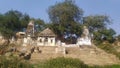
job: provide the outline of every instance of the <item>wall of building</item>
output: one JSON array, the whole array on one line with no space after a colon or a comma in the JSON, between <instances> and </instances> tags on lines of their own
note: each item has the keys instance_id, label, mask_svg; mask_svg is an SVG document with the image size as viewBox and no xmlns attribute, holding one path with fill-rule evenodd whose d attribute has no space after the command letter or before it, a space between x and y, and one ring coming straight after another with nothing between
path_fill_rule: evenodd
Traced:
<instances>
[{"instance_id":1,"label":"wall of building","mask_svg":"<svg viewBox=\"0 0 120 68\"><path fill-rule=\"evenodd\" d=\"M55 37L46 37L48 38L44 37L38 37L37 41L37 45L40 46L55 46Z\"/></svg>"}]
</instances>

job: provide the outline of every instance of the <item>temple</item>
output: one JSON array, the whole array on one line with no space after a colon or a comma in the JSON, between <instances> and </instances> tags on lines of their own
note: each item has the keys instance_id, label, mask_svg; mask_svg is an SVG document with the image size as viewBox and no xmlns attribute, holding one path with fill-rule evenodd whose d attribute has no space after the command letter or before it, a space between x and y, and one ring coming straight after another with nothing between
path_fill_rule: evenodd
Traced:
<instances>
[{"instance_id":1,"label":"temple","mask_svg":"<svg viewBox=\"0 0 120 68\"><path fill-rule=\"evenodd\" d=\"M90 37L88 28L85 26L83 28L83 32L81 36L82 37L79 37L77 41L77 45L81 45L79 46L84 45L92 45L91 41L91 37Z\"/></svg>"},{"instance_id":2,"label":"temple","mask_svg":"<svg viewBox=\"0 0 120 68\"><path fill-rule=\"evenodd\" d=\"M53 31L48 28L46 28L46 29L39 33L38 32L38 37L37 42L38 40L37 45L40 46L57 46L55 45L56 41L55 43L56 39L55 41L56 36Z\"/></svg>"}]
</instances>

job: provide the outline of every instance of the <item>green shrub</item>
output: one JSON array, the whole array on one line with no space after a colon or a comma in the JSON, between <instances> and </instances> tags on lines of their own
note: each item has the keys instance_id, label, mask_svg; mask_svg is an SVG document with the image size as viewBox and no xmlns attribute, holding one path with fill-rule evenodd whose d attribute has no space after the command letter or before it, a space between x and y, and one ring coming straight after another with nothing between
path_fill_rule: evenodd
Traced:
<instances>
[{"instance_id":1,"label":"green shrub","mask_svg":"<svg viewBox=\"0 0 120 68\"><path fill-rule=\"evenodd\" d=\"M32 68L32 66L26 61L24 61L15 57L9 57L1 56L0 59L0 68Z\"/></svg>"},{"instance_id":2,"label":"green shrub","mask_svg":"<svg viewBox=\"0 0 120 68\"><path fill-rule=\"evenodd\" d=\"M120 65L111 65L99 66L95 65L91 66L89 66L85 64L81 61L79 59L67 58L62 57L58 57L58 58L48 60L44 62L40 62L39 64L34 64L33 67L36 68L120 68ZM91 62L92 62L92 61L91 60Z\"/></svg>"},{"instance_id":3,"label":"green shrub","mask_svg":"<svg viewBox=\"0 0 120 68\"><path fill-rule=\"evenodd\" d=\"M104 68L120 68L120 65L110 65L108 66L104 66Z\"/></svg>"},{"instance_id":4,"label":"green shrub","mask_svg":"<svg viewBox=\"0 0 120 68\"><path fill-rule=\"evenodd\" d=\"M52 59L47 61L43 63L38 65L38 66L35 67L37 68L88 68L88 65L84 64L83 62L78 59L67 58L61 57L57 57L59 58Z\"/></svg>"}]
</instances>

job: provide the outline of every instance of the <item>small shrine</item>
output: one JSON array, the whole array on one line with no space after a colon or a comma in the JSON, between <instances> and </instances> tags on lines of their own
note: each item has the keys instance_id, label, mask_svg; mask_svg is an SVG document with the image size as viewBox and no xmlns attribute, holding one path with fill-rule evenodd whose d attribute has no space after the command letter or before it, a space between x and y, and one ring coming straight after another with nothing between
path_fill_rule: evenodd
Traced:
<instances>
[{"instance_id":1,"label":"small shrine","mask_svg":"<svg viewBox=\"0 0 120 68\"><path fill-rule=\"evenodd\" d=\"M81 36L81 38L80 36L77 40L77 45L92 45L91 38L89 34L89 31L87 27L85 25L83 28L83 32Z\"/></svg>"},{"instance_id":2,"label":"small shrine","mask_svg":"<svg viewBox=\"0 0 120 68\"><path fill-rule=\"evenodd\" d=\"M40 46L56 46L56 36L54 32L48 28L46 28L46 29L39 33L38 34L37 45Z\"/></svg>"},{"instance_id":3,"label":"small shrine","mask_svg":"<svg viewBox=\"0 0 120 68\"><path fill-rule=\"evenodd\" d=\"M34 24L35 24L33 20L31 20L28 24L25 34L23 41L23 46L32 45L33 42L35 42L31 39L36 36L34 35L35 33L35 29Z\"/></svg>"},{"instance_id":4,"label":"small shrine","mask_svg":"<svg viewBox=\"0 0 120 68\"><path fill-rule=\"evenodd\" d=\"M26 31L26 35L29 36L33 37L35 32L34 27L34 21L32 19L28 24Z\"/></svg>"}]
</instances>

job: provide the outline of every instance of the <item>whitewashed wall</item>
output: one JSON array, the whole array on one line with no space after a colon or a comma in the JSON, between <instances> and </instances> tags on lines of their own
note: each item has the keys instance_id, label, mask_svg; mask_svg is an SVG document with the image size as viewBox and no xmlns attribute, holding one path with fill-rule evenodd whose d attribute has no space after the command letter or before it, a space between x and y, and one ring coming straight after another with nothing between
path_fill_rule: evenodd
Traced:
<instances>
[{"instance_id":1,"label":"whitewashed wall","mask_svg":"<svg viewBox=\"0 0 120 68\"><path fill-rule=\"evenodd\" d=\"M55 37L49 38L51 37L48 37L48 41L46 43L45 41L45 37L38 37L37 41L37 45L40 46L55 46ZM40 40L41 38L41 42Z\"/></svg>"},{"instance_id":2,"label":"whitewashed wall","mask_svg":"<svg viewBox=\"0 0 120 68\"><path fill-rule=\"evenodd\" d=\"M46 39L42 37L38 37L37 42L38 47L39 46L43 46L44 44L44 39ZM40 41L41 38L41 43Z\"/></svg>"},{"instance_id":3,"label":"whitewashed wall","mask_svg":"<svg viewBox=\"0 0 120 68\"><path fill-rule=\"evenodd\" d=\"M77 45L92 45L91 40L90 38L79 38L77 42Z\"/></svg>"}]
</instances>

